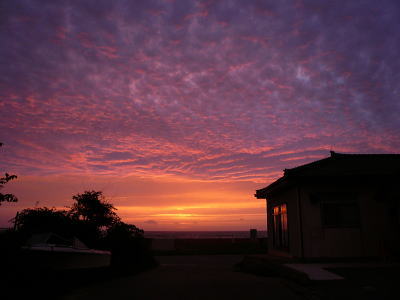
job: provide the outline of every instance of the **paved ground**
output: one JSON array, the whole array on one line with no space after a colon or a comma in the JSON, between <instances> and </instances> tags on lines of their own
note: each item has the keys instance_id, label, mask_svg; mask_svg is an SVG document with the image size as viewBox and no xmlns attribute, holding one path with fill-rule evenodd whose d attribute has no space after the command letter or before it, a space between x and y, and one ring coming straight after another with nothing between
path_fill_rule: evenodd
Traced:
<instances>
[{"instance_id":1,"label":"paved ground","mask_svg":"<svg viewBox=\"0 0 400 300\"><path fill-rule=\"evenodd\" d=\"M285 264L286 267L291 268L304 273L308 276L309 279L317 281L336 280L342 280L345 278L327 270L324 268L331 266L330 264L295 264L291 263L289 264Z\"/></svg>"},{"instance_id":2,"label":"paved ground","mask_svg":"<svg viewBox=\"0 0 400 300\"><path fill-rule=\"evenodd\" d=\"M130 277L114 279L108 282L79 289L72 292L66 296L64 300L79 299L143 299L147 300L156 299L172 299L176 300L183 299L216 299L220 300L227 299L231 300L236 299L301 299L282 279L274 277L261 277L234 271L233 265L243 258L237 255L202 255L200 256L170 256L158 257L160 266L152 270Z\"/></svg>"},{"instance_id":3,"label":"paved ground","mask_svg":"<svg viewBox=\"0 0 400 300\"><path fill-rule=\"evenodd\" d=\"M335 269L354 269L362 271L367 269L367 271L372 269L378 271L386 270L390 270L396 268L397 271L400 267L399 263L374 262L376 263L367 262L363 263L351 263L349 262L347 263L288 263L284 265L286 266L307 274L308 278L315 281L340 280L346 279L344 277L334 273ZM333 271L327 271L331 268Z\"/></svg>"}]
</instances>

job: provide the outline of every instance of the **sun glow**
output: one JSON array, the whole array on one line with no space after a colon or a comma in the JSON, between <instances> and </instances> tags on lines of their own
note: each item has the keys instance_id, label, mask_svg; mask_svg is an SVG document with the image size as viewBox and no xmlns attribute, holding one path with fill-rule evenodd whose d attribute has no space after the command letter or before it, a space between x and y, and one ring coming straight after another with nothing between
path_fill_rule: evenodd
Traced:
<instances>
[{"instance_id":1,"label":"sun glow","mask_svg":"<svg viewBox=\"0 0 400 300\"><path fill-rule=\"evenodd\" d=\"M157 214L153 216L158 216L162 217L166 216L167 217L175 217L180 218L191 217L195 215L188 213L167 213L163 214Z\"/></svg>"},{"instance_id":2,"label":"sun glow","mask_svg":"<svg viewBox=\"0 0 400 300\"><path fill-rule=\"evenodd\" d=\"M183 206L128 206L118 207L118 211L126 221L131 222L142 227L146 230L168 230L168 228L174 228L178 230L201 230L213 227L220 230L246 230L253 227L261 229L265 229L265 205L263 201L249 199L248 201L236 202L219 202L199 204L195 204Z\"/></svg>"},{"instance_id":3,"label":"sun glow","mask_svg":"<svg viewBox=\"0 0 400 300\"><path fill-rule=\"evenodd\" d=\"M31 204L21 201L12 206L7 211L5 205L0 214L0 218L6 215L5 220L11 219L17 211L39 202L39 206L54 207L61 210L72 203L71 195L87 190L102 190L107 200L117 208L117 213L123 221L138 226L146 231L157 230L247 230L251 228L265 229L265 203L253 197L250 191L254 191L260 185L253 182L214 182L172 177L154 178L123 177L119 178L95 176L90 178L66 176L50 177L38 177L28 176L10 183L10 187L15 187L20 199L31 199ZM44 191L36 195L37 190ZM57 200L53 196L57 194Z\"/></svg>"}]
</instances>

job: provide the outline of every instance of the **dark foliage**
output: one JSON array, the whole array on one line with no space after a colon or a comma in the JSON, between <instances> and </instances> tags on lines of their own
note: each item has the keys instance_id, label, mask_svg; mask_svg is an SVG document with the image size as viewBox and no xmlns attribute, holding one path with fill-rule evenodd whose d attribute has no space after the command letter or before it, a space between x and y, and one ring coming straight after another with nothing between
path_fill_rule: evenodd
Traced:
<instances>
[{"instance_id":1,"label":"dark foliage","mask_svg":"<svg viewBox=\"0 0 400 300\"><path fill-rule=\"evenodd\" d=\"M135 243L137 239L143 238L143 231L134 225L123 223L116 213L113 205L104 200L102 192L92 191L86 191L83 193L72 196L75 201L69 210L57 210L54 208L33 208L25 209L18 213L14 220L15 227L19 233L26 237L39 233L52 232L64 237L77 237L87 245L92 248L112 249L123 248L126 243Z\"/></svg>"},{"instance_id":2,"label":"dark foliage","mask_svg":"<svg viewBox=\"0 0 400 300\"><path fill-rule=\"evenodd\" d=\"M28 238L34 234L52 232L57 234L62 237L67 238L76 237L83 242L90 248L109 250L112 252L110 269L117 274L132 274L156 265L156 262L150 250L150 241L143 237L144 231L134 225L123 223L116 213L114 206L103 199L101 192L91 191L85 191L84 193L73 196L74 204L67 210L57 210L54 208L37 208L25 209L18 213L14 220L15 227L14 236L8 237L9 242L13 239L12 244L14 248L8 247L10 251L6 249L1 252L18 253L14 250L23 245ZM21 266L25 273L27 266Z\"/></svg>"},{"instance_id":3,"label":"dark foliage","mask_svg":"<svg viewBox=\"0 0 400 300\"><path fill-rule=\"evenodd\" d=\"M127 272L138 271L155 265L156 263L150 250L150 240L143 238L143 230L142 230L133 225L127 224L119 221L109 228L105 239L106 247L112 251L112 256L111 263L112 267L123 272Z\"/></svg>"},{"instance_id":4,"label":"dark foliage","mask_svg":"<svg viewBox=\"0 0 400 300\"><path fill-rule=\"evenodd\" d=\"M6 194L0 193L0 206L2 202L16 202L19 200L12 194ZM18 177L15 175L11 175L5 172L4 177L0 177L0 189L2 189L3 188L5 184L11 180L15 179ZM3 144L4 143L0 143L0 148Z\"/></svg>"},{"instance_id":5,"label":"dark foliage","mask_svg":"<svg viewBox=\"0 0 400 300\"><path fill-rule=\"evenodd\" d=\"M72 236L73 227L72 220L68 216L67 211L63 210L57 210L54 208L50 208L44 207L42 208L33 208L25 209L18 213L16 217L13 219L16 229L20 232L25 233L29 235L38 233L49 232L53 232L65 236Z\"/></svg>"},{"instance_id":6,"label":"dark foliage","mask_svg":"<svg viewBox=\"0 0 400 300\"><path fill-rule=\"evenodd\" d=\"M102 228L111 226L112 224L120 221L120 219L115 212L116 208L111 204L106 201L103 196L101 191L85 191L84 193L75 195L72 197L75 201L75 202L70 209L69 213L72 218L78 219L90 224L100 230Z\"/></svg>"},{"instance_id":7,"label":"dark foliage","mask_svg":"<svg viewBox=\"0 0 400 300\"><path fill-rule=\"evenodd\" d=\"M118 221L108 228L106 238L107 242L111 244L117 243L118 241L125 240L129 240L137 238L142 238L144 233L145 232L141 229L137 228L135 225L127 224L121 221Z\"/></svg>"},{"instance_id":8,"label":"dark foliage","mask_svg":"<svg viewBox=\"0 0 400 300\"><path fill-rule=\"evenodd\" d=\"M18 213L14 220L15 229L0 234L0 257L6 258L2 266L3 271L0 275L0 280L6 288L2 290L1 295L12 294L14 299L37 298L54 299L69 290L92 283L96 283L118 277L137 273L157 265L150 249L150 242L143 237L144 232L135 226L122 222L116 213L114 206L104 200L101 192L91 191L85 191L84 193L73 196L75 202L69 210L58 210L46 207L25 209ZM76 237L91 248L111 250L111 265L107 267L69 270L54 269L50 266L43 266L29 257L29 252L20 247L25 245L28 238L35 234L50 232L55 233L62 237L67 238ZM46 285L46 292L42 289Z\"/></svg>"},{"instance_id":9,"label":"dark foliage","mask_svg":"<svg viewBox=\"0 0 400 300\"><path fill-rule=\"evenodd\" d=\"M104 240L105 248L111 249L112 255L111 264L113 268L123 272L136 272L156 265L156 262L150 250L150 240L143 238L144 231L136 227L136 226L119 221L115 223L110 227L108 229Z\"/></svg>"},{"instance_id":10,"label":"dark foliage","mask_svg":"<svg viewBox=\"0 0 400 300\"><path fill-rule=\"evenodd\" d=\"M116 212L116 208L105 200L101 191L85 191L84 193L75 195L72 197L75 201L68 212L68 215L73 222L75 235L90 247L99 248L105 248L103 239L108 230L114 226L114 224L122 223Z\"/></svg>"}]
</instances>

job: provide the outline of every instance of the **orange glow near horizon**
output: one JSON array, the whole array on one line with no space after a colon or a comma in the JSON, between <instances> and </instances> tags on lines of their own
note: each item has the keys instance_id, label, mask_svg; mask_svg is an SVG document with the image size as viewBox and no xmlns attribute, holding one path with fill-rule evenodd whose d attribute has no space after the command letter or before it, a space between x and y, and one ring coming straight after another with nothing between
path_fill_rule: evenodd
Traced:
<instances>
[{"instance_id":1,"label":"orange glow near horizon","mask_svg":"<svg viewBox=\"0 0 400 300\"><path fill-rule=\"evenodd\" d=\"M265 202L255 199L253 201L243 202L232 202L212 203L200 205L179 206L179 207L172 206L150 207L132 207L128 206L118 207L118 212L126 220L149 230L209 230L214 227L217 230L246 230L252 228L256 228L260 230L265 230Z\"/></svg>"},{"instance_id":2,"label":"orange glow near horizon","mask_svg":"<svg viewBox=\"0 0 400 300\"><path fill-rule=\"evenodd\" d=\"M247 230L254 227L260 230L265 230L265 202L253 197L255 189L262 187L262 184L249 181L223 181L217 182L188 179L169 176L147 178L130 176L122 178L107 176L90 177L56 176L40 176L20 177L17 181L9 183L8 190L18 195L20 201L16 203L3 205L0 214L2 222L1 227L9 226L5 222L13 217L17 211L25 208L37 206L41 207L45 206L60 209L64 209L72 203L72 195L88 190L102 190L106 200L115 206L118 214L123 221L134 225L147 231L180 230L188 231L203 230Z\"/></svg>"}]
</instances>

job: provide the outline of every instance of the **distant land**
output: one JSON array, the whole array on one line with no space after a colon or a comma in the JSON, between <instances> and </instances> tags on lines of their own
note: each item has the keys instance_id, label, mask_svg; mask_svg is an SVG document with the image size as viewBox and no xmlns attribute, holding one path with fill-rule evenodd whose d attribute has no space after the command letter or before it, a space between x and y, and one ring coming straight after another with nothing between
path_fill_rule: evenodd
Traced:
<instances>
[{"instance_id":1,"label":"distant land","mask_svg":"<svg viewBox=\"0 0 400 300\"><path fill-rule=\"evenodd\" d=\"M221 238L250 238L250 231L145 231L145 238L166 239L195 239L200 238L198 239L216 238L214 239ZM267 231L257 231L257 237L267 237Z\"/></svg>"}]
</instances>

